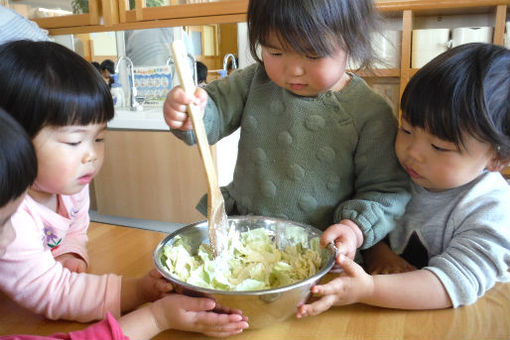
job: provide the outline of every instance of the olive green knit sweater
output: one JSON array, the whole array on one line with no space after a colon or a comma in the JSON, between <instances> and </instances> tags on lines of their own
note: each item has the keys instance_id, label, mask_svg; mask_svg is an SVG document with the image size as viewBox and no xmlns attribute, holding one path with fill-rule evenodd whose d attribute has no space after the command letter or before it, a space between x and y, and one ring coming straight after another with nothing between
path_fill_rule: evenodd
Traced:
<instances>
[{"instance_id":1,"label":"olive green knit sweater","mask_svg":"<svg viewBox=\"0 0 510 340\"><path fill-rule=\"evenodd\" d=\"M228 77L213 82L206 87L210 98L207 104L204 120L211 145L241 127L238 153L233 182L223 189L228 214L257 215L279 217L312 225L322 230L342 219L350 219L359 225L364 234L363 248L369 247L384 237L394 226L394 220L402 215L410 197L407 190L407 176L400 167L396 159L393 146L397 125L391 109L384 99L370 89L363 80L355 75L345 88L338 92L328 91L316 97L301 97L279 87L268 78L262 66L257 64L235 72ZM190 145L195 142L193 132L171 131ZM204 215L208 206L203 198L198 207Z\"/></svg>"}]
</instances>

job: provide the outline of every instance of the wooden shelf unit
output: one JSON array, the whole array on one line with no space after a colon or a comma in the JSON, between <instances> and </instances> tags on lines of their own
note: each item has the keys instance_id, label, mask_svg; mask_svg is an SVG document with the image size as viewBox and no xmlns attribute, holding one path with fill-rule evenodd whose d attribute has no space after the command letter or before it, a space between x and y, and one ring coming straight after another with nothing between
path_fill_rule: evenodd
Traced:
<instances>
[{"instance_id":1,"label":"wooden shelf unit","mask_svg":"<svg viewBox=\"0 0 510 340\"><path fill-rule=\"evenodd\" d=\"M439 1L418 0L414 1L386 1L380 2L378 7L382 14L390 12L394 15L396 11L402 14L402 34L401 57L400 82L400 94L401 96L409 80L418 70L411 67L412 32L414 28L414 20L416 16L444 15L461 14L486 13L494 15L495 19L493 39L493 43L503 45L504 39L505 21L510 0L449 0Z\"/></svg>"},{"instance_id":2,"label":"wooden shelf unit","mask_svg":"<svg viewBox=\"0 0 510 340\"><path fill-rule=\"evenodd\" d=\"M475 14L488 14L494 16L493 44L504 45L505 24L508 10L510 4L510 0L442 0L438 1L422 0L409 1L382 1L377 4L380 11L383 15L394 17L401 15L402 19L401 65L399 78L400 78L400 98L409 80L419 69L411 68L412 36L412 32L414 28L415 17L420 16L456 15ZM393 77L395 70L379 73L379 77ZM510 167L508 167L501 172L506 178L510 178ZM361 73L361 76L366 76L366 74ZM401 113L399 110L399 118Z\"/></svg>"}]
</instances>

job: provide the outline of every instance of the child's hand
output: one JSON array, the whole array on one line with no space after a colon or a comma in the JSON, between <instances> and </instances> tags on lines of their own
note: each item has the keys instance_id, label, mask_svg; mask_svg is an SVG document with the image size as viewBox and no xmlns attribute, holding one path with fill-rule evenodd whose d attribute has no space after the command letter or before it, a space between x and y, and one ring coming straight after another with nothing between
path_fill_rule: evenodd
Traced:
<instances>
[{"instance_id":1,"label":"child's hand","mask_svg":"<svg viewBox=\"0 0 510 340\"><path fill-rule=\"evenodd\" d=\"M321 247L326 247L329 243L333 242L337 248L337 253L338 255L342 254L352 259L354 258L357 248L361 246L363 242L363 235L357 224L350 220L344 219L339 222L339 223L332 225L325 230L321 237L320 241Z\"/></svg>"},{"instance_id":2,"label":"child's hand","mask_svg":"<svg viewBox=\"0 0 510 340\"><path fill-rule=\"evenodd\" d=\"M171 294L163 298L154 302L151 307L151 311L160 331L168 329L177 329L185 331L199 332L209 336L223 337L237 334L242 332L248 325L246 318L241 315L240 311L226 311L230 313L224 313L226 310L215 309L216 305L214 300L206 298L197 298L176 294Z\"/></svg>"},{"instance_id":3,"label":"child's hand","mask_svg":"<svg viewBox=\"0 0 510 340\"><path fill-rule=\"evenodd\" d=\"M332 306L337 306L366 301L373 294L374 288L374 282L373 277L365 272L362 267L344 255L340 255L337 262L343 270L339 277L323 285L317 285L311 288L312 293L320 297L319 299L311 303L300 306L296 314L297 318L316 315L328 310Z\"/></svg>"},{"instance_id":4,"label":"child's hand","mask_svg":"<svg viewBox=\"0 0 510 340\"><path fill-rule=\"evenodd\" d=\"M161 298L174 289L172 285L169 281L166 281L156 269L153 269L142 277L135 278L123 277L122 279L121 296L121 311L124 312L130 311L142 304L154 301Z\"/></svg>"},{"instance_id":5,"label":"child's hand","mask_svg":"<svg viewBox=\"0 0 510 340\"><path fill-rule=\"evenodd\" d=\"M187 96L181 86L175 87L168 93L163 107L164 117L167 124L171 129L179 129L184 131L193 129L191 120L187 114L187 105L193 103L198 106L202 114L202 116L208 99L207 93L204 89L197 87L195 93L195 97Z\"/></svg>"},{"instance_id":6,"label":"child's hand","mask_svg":"<svg viewBox=\"0 0 510 340\"><path fill-rule=\"evenodd\" d=\"M143 277L138 280L138 289L137 295L141 298L141 303L154 301L163 297L168 293L174 289L171 283L162 277L162 275L155 269L154 268Z\"/></svg>"},{"instance_id":7,"label":"child's hand","mask_svg":"<svg viewBox=\"0 0 510 340\"><path fill-rule=\"evenodd\" d=\"M402 273L416 270L416 268L400 256L393 252L389 245L381 241L363 252L364 266L368 273L373 275L378 274L383 274Z\"/></svg>"},{"instance_id":8,"label":"child's hand","mask_svg":"<svg viewBox=\"0 0 510 340\"><path fill-rule=\"evenodd\" d=\"M81 273L86 271L87 267L87 265L85 261L80 257L79 256L72 253L66 253L55 257L55 260L61 263L63 267L67 268L68 269L72 272Z\"/></svg>"}]
</instances>

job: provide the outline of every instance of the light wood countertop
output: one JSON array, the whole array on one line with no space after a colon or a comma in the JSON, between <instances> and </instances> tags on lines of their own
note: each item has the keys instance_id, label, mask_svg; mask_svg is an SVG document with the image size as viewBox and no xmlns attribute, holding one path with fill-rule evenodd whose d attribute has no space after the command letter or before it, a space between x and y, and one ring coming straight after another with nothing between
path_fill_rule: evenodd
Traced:
<instances>
[{"instance_id":1,"label":"light wood countertop","mask_svg":"<svg viewBox=\"0 0 510 340\"><path fill-rule=\"evenodd\" d=\"M246 340L257 339L285 340L342 339L389 339L393 340L408 339L456 339L492 339L510 339L510 283L504 284L499 283L474 305L453 309L430 311L403 311L384 309L357 304L345 307L336 307L318 316L299 320L292 318L279 324L260 330L246 331L240 335L229 338ZM152 266L152 251L166 234L131 228L95 223L91 223L89 231L89 247L90 265L89 272L99 274L112 272L129 276L144 275ZM51 321L27 311L0 294L0 335L17 334L28 334L47 335L59 332L65 332L85 328L86 324L63 321ZM154 339L206 339L203 335L173 331L167 331L159 335Z\"/></svg>"}]
</instances>

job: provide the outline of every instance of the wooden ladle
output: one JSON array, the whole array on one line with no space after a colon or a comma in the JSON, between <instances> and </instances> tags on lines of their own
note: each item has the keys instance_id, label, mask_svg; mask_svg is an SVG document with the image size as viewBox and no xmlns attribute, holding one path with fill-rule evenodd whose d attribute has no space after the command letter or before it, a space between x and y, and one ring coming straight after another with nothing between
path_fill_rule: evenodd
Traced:
<instances>
[{"instance_id":1,"label":"wooden ladle","mask_svg":"<svg viewBox=\"0 0 510 340\"><path fill-rule=\"evenodd\" d=\"M227 242L228 226L226 213L224 199L217 182L217 176L201 114L196 105L190 104L187 108L187 112L191 119L193 125L195 136L202 160L208 183L208 210L207 212L209 232L209 241L213 251L214 256L220 255ZM187 57L187 52L184 43L180 40L176 40L171 45L175 66L181 82L181 86L188 95L194 95L195 89Z\"/></svg>"}]
</instances>

